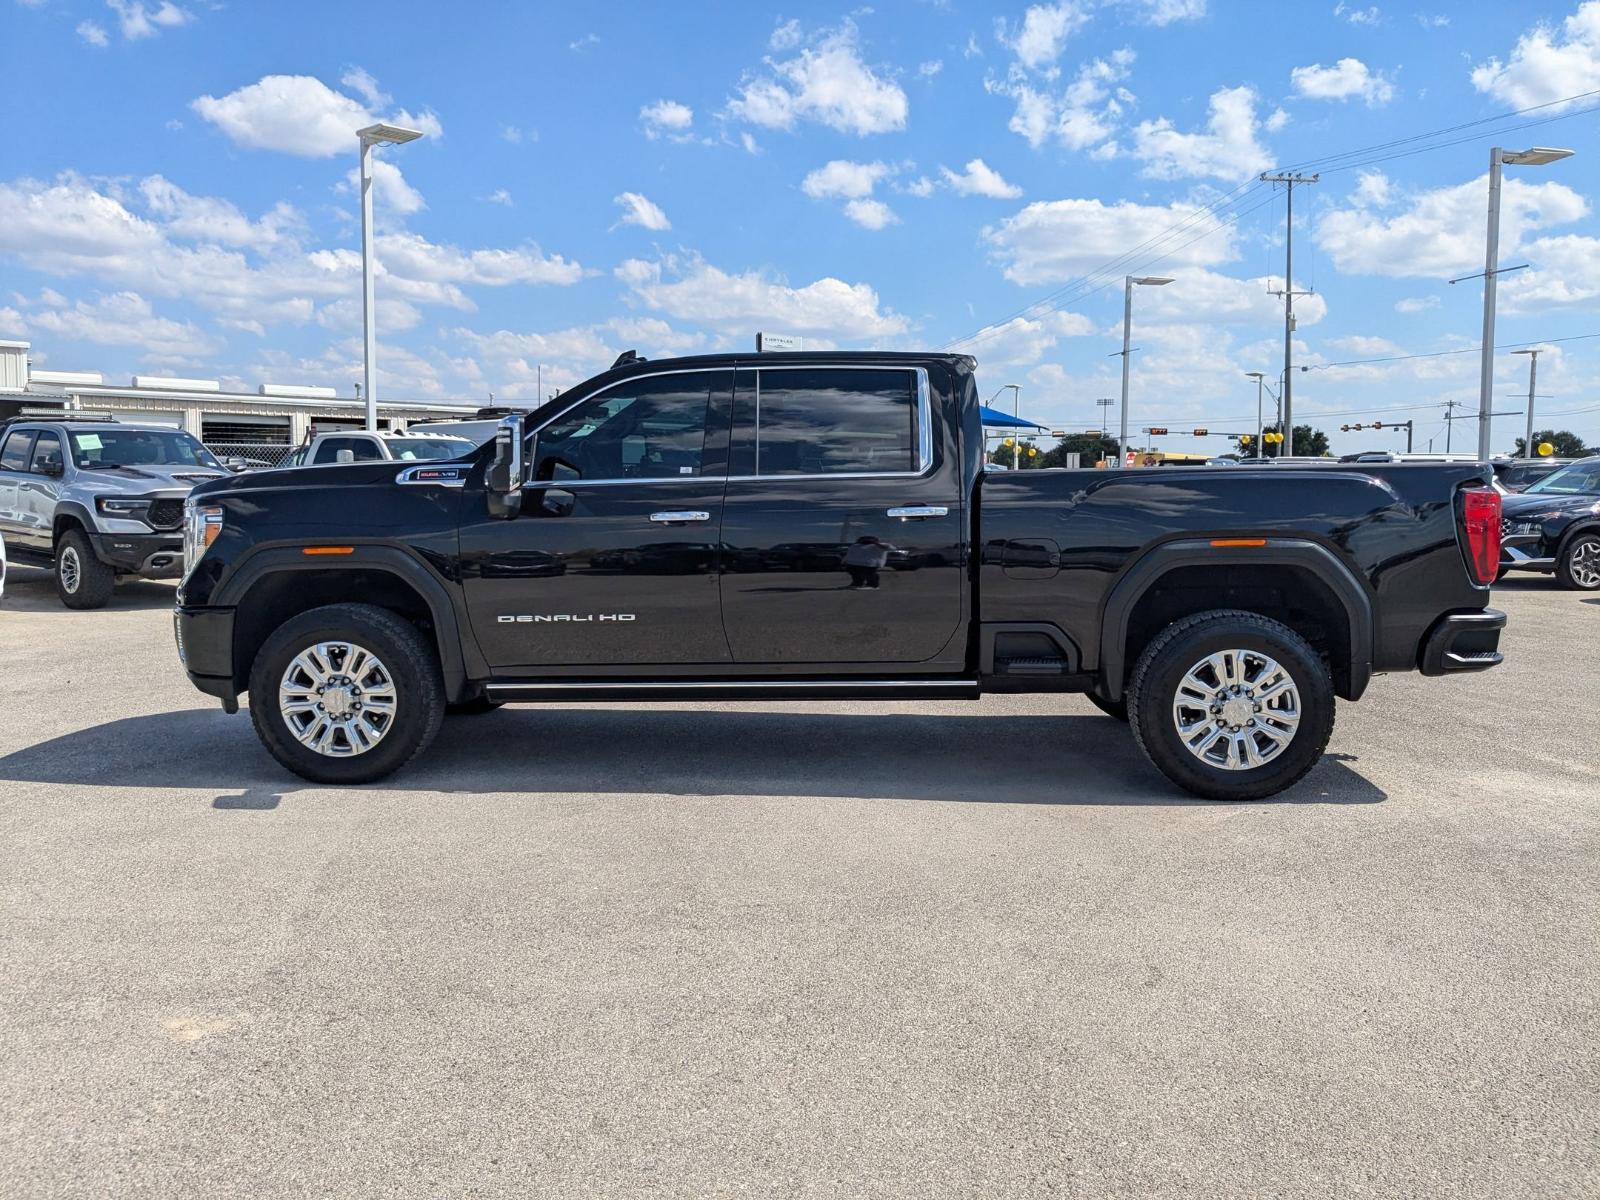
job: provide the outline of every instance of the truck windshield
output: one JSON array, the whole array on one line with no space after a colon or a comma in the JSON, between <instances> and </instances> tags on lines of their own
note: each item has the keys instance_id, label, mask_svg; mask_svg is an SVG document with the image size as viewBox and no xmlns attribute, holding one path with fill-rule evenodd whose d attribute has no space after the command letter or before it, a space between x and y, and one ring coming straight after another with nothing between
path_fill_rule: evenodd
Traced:
<instances>
[{"instance_id":1,"label":"truck windshield","mask_svg":"<svg viewBox=\"0 0 1600 1200\"><path fill-rule=\"evenodd\" d=\"M1575 463L1556 471L1528 487L1524 494L1583 494L1600 493L1600 460Z\"/></svg>"},{"instance_id":2,"label":"truck windshield","mask_svg":"<svg viewBox=\"0 0 1600 1200\"><path fill-rule=\"evenodd\" d=\"M95 431L71 432L70 437L75 464L82 469L105 468L120 466L166 466L205 467L220 471L224 469L212 454L192 435L178 430L104 429Z\"/></svg>"},{"instance_id":3,"label":"truck windshield","mask_svg":"<svg viewBox=\"0 0 1600 1200\"><path fill-rule=\"evenodd\" d=\"M387 441L395 460L445 460L459 457L473 448L470 442L464 439L444 438L394 438Z\"/></svg>"}]
</instances>

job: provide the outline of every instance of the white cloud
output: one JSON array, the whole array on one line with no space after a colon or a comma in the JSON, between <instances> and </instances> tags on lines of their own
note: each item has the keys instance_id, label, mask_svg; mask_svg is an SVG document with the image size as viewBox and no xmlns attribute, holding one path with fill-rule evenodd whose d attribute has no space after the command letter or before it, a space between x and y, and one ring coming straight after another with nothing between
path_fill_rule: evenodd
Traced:
<instances>
[{"instance_id":1,"label":"white cloud","mask_svg":"<svg viewBox=\"0 0 1600 1200\"><path fill-rule=\"evenodd\" d=\"M513 197L509 190L503 187L497 189L484 198L487 202L508 207L514 206L515 202Z\"/></svg>"},{"instance_id":2,"label":"white cloud","mask_svg":"<svg viewBox=\"0 0 1600 1200\"><path fill-rule=\"evenodd\" d=\"M410 302L379 291L376 296L376 324L387 334L416 328L422 321L421 311ZM361 332L363 319L363 306L360 297L348 297L324 305L317 311L316 322L324 328L343 333Z\"/></svg>"},{"instance_id":3,"label":"white cloud","mask_svg":"<svg viewBox=\"0 0 1600 1200\"><path fill-rule=\"evenodd\" d=\"M1505 276L1500 282L1500 303L1503 311L1519 313L1568 307L1600 307L1600 239L1576 235L1535 238L1522 248L1534 264L1534 269Z\"/></svg>"},{"instance_id":4,"label":"white cloud","mask_svg":"<svg viewBox=\"0 0 1600 1200\"><path fill-rule=\"evenodd\" d=\"M1355 97L1363 99L1370 108L1388 103L1393 97L1394 89L1391 83L1379 73L1371 71L1361 60L1347 57L1328 67L1316 64L1294 68L1291 72L1291 84L1296 94L1307 99L1346 100Z\"/></svg>"},{"instance_id":5,"label":"white cloud","mask_svg":"<svg viewBox=\"0 0 1600 1200\"><path fill-rule=\"evenodd\" d=\"M581 266L560 256L546 256L536 246L528 245L515 250L493 249L464 250L452 245L431 243L420 235L408 231L380 235L376 242L380 260L387 271L404 279L421 283L471 284L489 286L503 286L513 284L544 284L569 285L577 282L583 275Z\"/></svg>"},{"instance_id":6,"label":"white cloud","mask_svg":"<svg viewBox=\"0 0 1600 1200\"><path fill-rule=\"evenodd\" d=\"M149 301L135 292L125 291L70 303L47 289L36 308L24 310L23 318L30 333L47 332L57 339L84 341L98 344L136 347L146 352L147 358L164 361L194 360L215 352L220 346L219 340L193 324L156 315Z\"/></svg>"},{"instance_id":7,"label":"white cloud","mask_svg":"<svg viewBox=\"0 0 1600 1200\"><path fill-rule=\"evenodd\" d=\"M1541 23L1519 38L1507 63L1496 56L1471 71L1472 86L1518 109L1544 104L1600 88L1600 0L1585 0L1575 12L1565 18L1559 31Z\"/></svg>"},{"instance_id":8,"label":"white cloud","mask_svg":"<svg viewBox=\"0 0 1600 1200\"><path fill-rule=\"evenodd\" d=\"M1137 301L1140 324L1158 323L1266 326L1283 322L1283 301L1270 293L1282 290L1282 277L1270 276L1242 279L1201 268L1169 270L1174 282L1165 286L1141 289ZM1296 297L1295 316L1300 327L1318 324L1327 314L1327 302L1321 294Z\"/></svg>"},{"instance_id":9,"label":"white cloud","mask_svg":"<svg viewBox=\"0 0 1600 1200\"><path fill-rule=\"evenodd\" d=\"M168 0L150 6L138 0L107 0L107 5L117 16L120 31L125 40L138 40L154 36L163 28L177 27L192 20L192 14Z\"/></svg>"},{"instance_id":10,"label":"white cloud","mask_svg":"<svg viewBox=\"0 0 1600 1200\"><path fill-rule=\"evenodd\" d=\"M1014 98L1016 107L1007 126L1037 149L1051 139L1071 150L1087 150L1107 143L1115 132L1125 107L1134 97L1118 85L1128 76L1136 55L1131 48L1122 48L1103 58L1097 58L1082 64L1072 81L1057 94L1049 83L1036 86L1015 70L1004 80L986 79L986 90Z\"/></svg>"},{"instance_id":11,"label":"white cloud","mask_svg":"<svg viewBox=\"0 0 1600 1200\"><path fill-rule=\"evenodd\" d=\"M1058 59L1068 37L1089 21L1089 11L1075 0L1063 0L1057 3L1034 5L1026 10L1020 24L1012 29L1004 19L996 19L996 39L1011 50L1021 64L1029 70L1038 70L1048 67Z\"/></svg>"},{"instance_id":12,"label":"white cloud","mask_svg":"<svg viewBox=\"0 0 1600 1200\"><path fill-rule=\"evenodd\" d=\"M748 72L741 81L737 95L729 101L728 112L736 118L765 128L791 129L797 121L814 121L839 131L863 136L905 128L909 106L905 93L893 79L882 76L861 59L856 26L848 20L837 29L823 32L794 57L780 61L766 59L764 72Z\"/></svg>"},{"instance_id":13,"label":"white cloud","mask_svg":"<svg viewBox=\"0 0 1600 1200\"><path fill-rule=\"evenodd\" d=\"M919 64L918 73L922 78L930 79L936 76L943 70L944 64L942 60L928 60Z\"/></svg>"},{"instance_id":14,"label":"white cloud","mask_svg":"<svg viewBox=\"0 0 1600 1200\"><path fill-rule=\"evenodd\" d=\"M106 47L109 41L108 34L104 27L95 22L88 20L83 20L77 25L76 32L84 41L94 46L102 48Z\"/></svg>"},{"instance_id":15,"label":"white cloud","mask_svg":"<svg viewBox=\"0 0 1600 1200\"><path fill-rule=\"evenodd\" d=\"M980 335L960 347L963 352L973 354L985 368L1020 367L1035 364L1064 337L1092 335L1095 331L1093 322L1083 314L1056 310L1031 317L1020 316L983 330Z\"/></svg>"},{"instance_id":16,"label":"white cloud","mask_svg":"<svg viewBox=\"0 0 1600 1200\"><path fill-rule=\"evenodd\" d=\"M1134 154L1145 162L1143 175L1160 179L1214 176L1232 180L1241 179L1270 166L1266 150L1256 138L1261 125L1256 114L1257 94L1248 86L1219 89L1210 96L1207 124L1204 132L1182 133L1167 118L1142 122L1133 129Z\"/></svg>"},{"instance_id":17,"label":"white cloud","mask_svg":"<svg viewBox=\"0 0 1600 1200\"><path fill-rule=\"evenodd\" d=\"M1438 308L1441 300L1436 296L1431 295L1422 297L1411 297L1403 298L1395 303L1394 308L1396 312L1409 315L1423 312Z\"/></svg>"},{"instance_id":18,"label":"white cloud","mask_svg":"<svg viewBox=\"0 0 1600 1200\"><path fill-rule=\"evenodd\" d=\"M1291 122L1291 115L1284 109L1279 106L1265 121L1262 126L1269 132L1279 132Z\"/></svg>"},{"instance_id":19,"label":"white cloud","mask_svg":"<svg viewBox=\"0 0 1600 1200\"><path fill-rule=\"evenodd\" d=\"M1402 211L1386 215L1384 208L1397 202L1396 189L1385 177L1370 172L1345 207L1328 211L1315 226L1314 240L1341 272L1399 277L1416 276L1442 278L1482 265L1484 241L1483 217L1488 178L1416 193ZM1575 191L1554 181L1532 184L1509 177L1502 188L1501 231L1502 255L1525 252L1524 240L1528 232L1577 221L1589 213L1588 203Z\"/></svg>"},{"instance_id":20,"label":"white cloud","mask_svg":"<svg viewBox=\"0 0 1600 1200\"><path fill-rule=\"evenodd\" d=\"M884 202L874 199L863 198L849 200L844 206L845 215L851 220L865 228L876 231L899 222L899 217Z\"/></svg>"},{"instance_id":21,"label":"white cloud","mask_svg":"<svg viewBox=\"0 0 1600 1200\"><path fill-rule=\"evenodd\" d=\"M507 142L516 145L527 143L534 143L539 141L539 131L535 128L526 128L508 124L502 127L500 136Z\"/></svg>"},{"instance_id":22,"label":"white cloud","mask_svg":"<svg viewBox=\"0 0 1600 1200\"><path fill-rule=\"evenodd\" d=\"M672 225L661 208L640 193L628 191L615 196L613 201L623 209L616 225L635 225L648 230L659 231L669 230Z\"/></svg>"},{"instance_id":23,"label":"white cloud","mask_svg":"<svg viewBox=\"0 0 1600 1200\"><path fill-rule=\"evenodd\" d=\"M302 228L303 220L291 206L281 202L257 222L250 220L231 202L223 199L193 196L158 174L142 180L137 187L149 212L161 219L165 228L173 235L187 240L217 243L228 246L269 247L289 240Z\"/></svg>"},{"instance_id":24,"label":"white cloud","mask_svg":"<svg viewBox=\"0 0 1600 1200\"><path fill-rule=\"evenodd\" d=\"M569 43L569 50L579 53L599 44L601 40L597 33L589 32Z\"/></svg>"},{"instance_id":25,"label":"white cloud","mask_svg":"<svg viewBox=\"0 0 1600 1200\"><path fill-rule=\"evenodd\" d=\"M893 172L892 168L883 162L856 162L845 160L834 160L808 173L800 185L805 194L813 198L857 198L869 196L877 183Z\"/></svg>"},{"instance_id":26,"label":"white cloud","mask_svg":"<svg viewBox=\"0 0 1600 1200\"><path fill-rule=\"evenodd\" d=\"M959 173L941 165L940 170L948 185L959 194L1011 199L1022 196L1022 189L1008 182L980 158L975 158L967 163L963 172Z\"/></svg>"},{"instance_id":27,"label":"white cloud","mask_svg":"<svg viewBox=\"0 0 1600 1200\"><path fill-rule=\"evenodd\" d=\"M400 169L392 162L386 159L374 157L371 162L376 219L383 222L395 214L406 216L420 211L427 206L422 195L406 181ZM359 195L359 167L350 168L339 190Z\"/></svg>"},{"instance_id":28,"label":"white cloud","mask_svg":"<svg viewBox=\"0 0 1600 1200\"><path fill-rule=\"evenodd\" d=\"M905 334L910 326L905 317L881 307L877 292L865 283L850 284L829 276L797 288L772 275L755 270L732 275L696 257L669 256L658 262L630 258L615 270L635 302L668 316L741 336L766 326L851 342L875 342Z\"/></svg>"},{"instance_id":29,"label":"white cloud","mask_svg":"<svg viewBox=\"0 0 1600 1200\"><path fill-rule=\"evenodd\" d=\"M800 44L803 39L803 29L798 19L791 18L778 24L771 35L769 41L769 47L774 50L780 51L791 49Z\"/></svg>"},{"instance_id":30,"label":"white cloud","mask_svg":"<svg viewBox=\"0 0 1600 1200\"><path fill-rule=\"evenodd\" d=\"M898 188L901 192L920 198L925 198L932 195L936 188L935 182L926 176L919 176L918 178Z\"/></svg>"},{"instance_id":31,"label":"white cloud","mask_svg":"<svg viewBox=\"0 0 1600 1200\"><path fill-rule=\"evenodd\" d=\"M307 157L325 157L352 152L356 146L356 131L379 120L366 106L344 93L333 90L314 77L302 75L270 75L222 97L203 95L192 102L191 108L241 146L279 151ZM434 138L442 135L442 126L431 110L416 115L403 110L390 117L397 124L413 127Z\"/></svg>"},{"instance_id":32,"label":"white cloud","mask_svg":"<svg viewBox=\"0 0 1600 1200\"><path fill-rule=\"evenodd\" d=\"M1133 0L1136 4L1144 10L1145 20L1156 26L1165 26L1176 22L1202 19L1207 14L1207 0Z\"/></svg>"},{"instance_id":33,"label":"white cloud","mask_svg":"<svg viewBox=\"0 0 1600 1200\"><path fill-rule=\"evenodd\" d=\"M1184 221L1192 222L1166 253L1160 269L1212 265L1236 258L1236 227L1224 225L1188 205L1150 206L1124 200L1110 206L1097 199L1065 199L1031 203L1013 216L983 230L982 237L995 260L1003 264L1005 278L1024 286L1064 282L1102 265L1110 248L1134 246L1147 242L1157 232ZM1196 238L1196 234L1215 228L1214 234Z\"/></svg>"},{"instance_id":34,"label":"white cloud","mask_svg":"<svg viewBox=\"0 0 1600 1200\"><path fill-rule=\"evenodd\" d=\"M686 105L670 99L660 99L640 108L639 113L647 137L654 139L664 135L676 140L691 140L690 132L693 122L693 109Z\"/></svg>"},{"instance_id":35,"label":"white cloud","mask_svg":"<svg viewBox=\"0 0 1600 1200\"><path fill-rule=\"evenodd\" d=\"M340 84L360 94L369 106L376 109L387 106L393 98L381 91L375 78L362 67L350 67L341 77Z\"/></svg>"},{"instance_id":36,"label":"white cloud","mask_svg":"<svg viewBox=\"0 0 1600 1200\"><path fill-rule=\"evenodd\" d=\"M1375 26L1381 21L1381 12L1377 6L1371 6L1363 9L1348 5L1343 0L1339 0L1332 12L1337 17L1341 17L1349 23L1356 25Z\"/></svg>"}]
</instances>

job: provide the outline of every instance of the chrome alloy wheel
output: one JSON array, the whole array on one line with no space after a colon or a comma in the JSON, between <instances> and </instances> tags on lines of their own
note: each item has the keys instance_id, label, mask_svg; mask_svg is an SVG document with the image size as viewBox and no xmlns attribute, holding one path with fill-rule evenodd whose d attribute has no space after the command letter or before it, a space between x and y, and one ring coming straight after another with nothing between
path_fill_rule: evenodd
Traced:
<instances>
[{"instance_id":1,"label":"chrome alloy wheel","mask_svg":"<svg viewBox=\"0 0 1600 1200\"><path fill-rule=\"evenodd\" d=\"M393 726L398 708L395 680L377 655L351 642L327 641L308 646L293 659L281 678L278 699L280 713L290 732L301 744L322 756L340 758L356 756L374 748Z\"/></svg>"},{"instance_id":2,"label":"chrome alloy wheel","mask_svg":"<svg viewBox=\"0 0 1600 1200\"><path fill-rule=\"evenodd\" d=\"M1569 556L1568 569L1574 581L1581 587L1587 589L1600 587L1600 542L1584 539L1574 546Z\"/></svg>"},{"instance_id":3,"label":"chrome alloy wheel","mask_svg":"<svg viewBox=\"0 0 1600 1200\"><path fill-rule=\"evenodd\" d=\"M1294 738L1301 718L1300 698L1294 678L1277 661L1258 651L1237 649L1214 652L1192 666L1180 680L1172 706L1173 725L1188 751L1207 766L1233 771L1257 768L1278 758Z\"/></svg>"},{"instance_id":4,"label":"chrome alloy wheel","mask_svg":"<svg viewBox=\"0 0 1600 1200\"><path fill-rule=\"evenodd\" d=\"M70 594L77 594L81 581L81 564L75 547L68 545L60 551L57 567L60 582L64 591Z\"/></svg>"}]
</instances>

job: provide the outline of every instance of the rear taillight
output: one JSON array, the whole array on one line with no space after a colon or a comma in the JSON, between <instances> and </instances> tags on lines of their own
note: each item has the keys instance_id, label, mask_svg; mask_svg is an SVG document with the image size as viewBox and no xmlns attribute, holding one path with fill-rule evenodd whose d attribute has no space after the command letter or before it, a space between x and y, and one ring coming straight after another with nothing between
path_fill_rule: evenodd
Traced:
<instances>
[{"instance_id":1,"label":"rear taillight","mask_svg":"<svg viewBox=\"0 0 1600 1200\"><path fill-rule=\"evenodd\" d=\"M1476 583L1487 586L1493 582L1498 570L1500 555L1501 496L1492 488L1469 489L1462 493L1462 519L1468 565Z\"/></svg>"}]
</instances>

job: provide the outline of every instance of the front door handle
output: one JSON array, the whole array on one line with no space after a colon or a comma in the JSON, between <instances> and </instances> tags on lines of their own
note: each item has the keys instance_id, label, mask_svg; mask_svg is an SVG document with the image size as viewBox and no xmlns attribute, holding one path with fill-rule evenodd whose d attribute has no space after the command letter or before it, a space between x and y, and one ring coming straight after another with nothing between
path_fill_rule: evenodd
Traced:
<instances>
[{"instance_id":1,"label":"front door handle","mask_svg":"<svg viewBox=\"0 0 1600 1200\"><path fill-rule=\"evenodd\" d=\"M903 520L922 519L947 516L949 511L948 506L936 505L918 505L912 506L895 507L887 509L887 516Z\"/></svg>"},{"instance_id":2,"label":"front door handle","mask_svg":"<svg viewBox=\"0 0 1600 1200\"><path fill-rule=\"evenodd\" d=\"M653 522L665 524L681 524L710 521L710 513L705 511L663 511L652 513L649 519Z\"/></svg>"}]
</instances>

